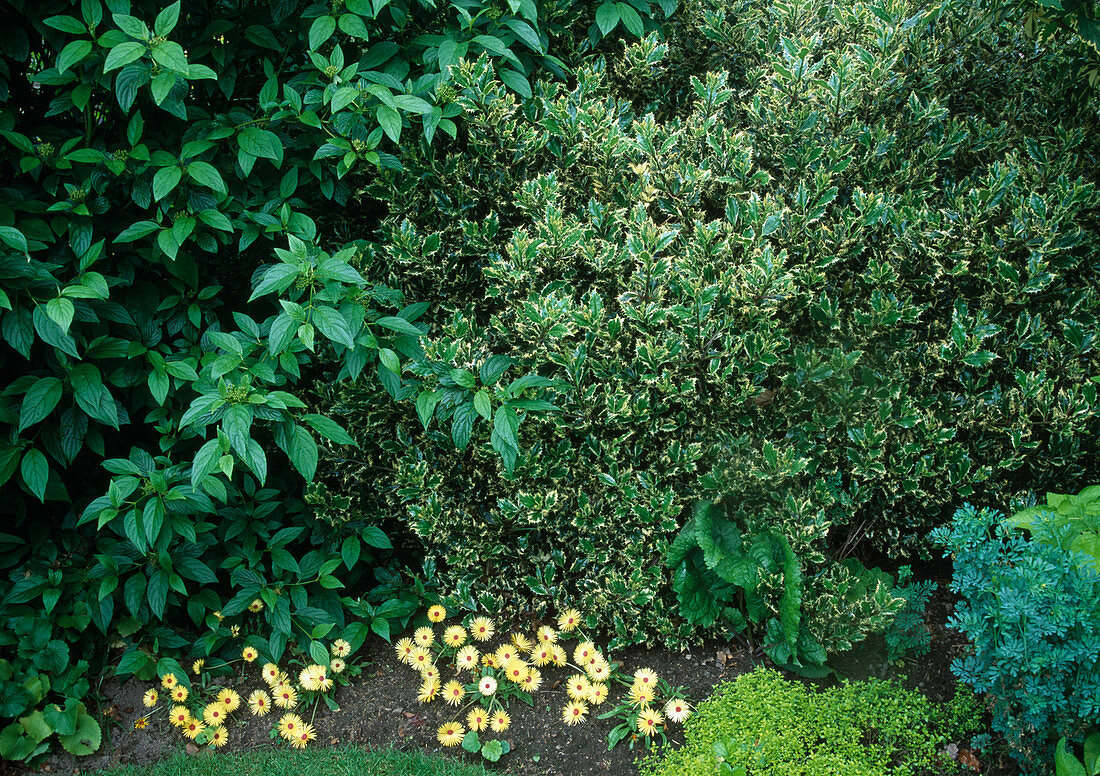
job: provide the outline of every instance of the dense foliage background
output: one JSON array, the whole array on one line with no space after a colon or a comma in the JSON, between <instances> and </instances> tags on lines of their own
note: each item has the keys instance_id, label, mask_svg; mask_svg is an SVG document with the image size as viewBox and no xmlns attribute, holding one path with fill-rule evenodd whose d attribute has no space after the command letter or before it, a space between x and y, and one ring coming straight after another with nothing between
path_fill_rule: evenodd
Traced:
<instances>
[{"instance_id":1,"label":"dense foliage background","mask_svg":"<svg viewBox=\"0 0 1100 776\"><path fill-rule=\"evenodd\" d=\"M104 669L147 678L202 655L214 666L244 639L266 658L323 650L322 638L388 637L427 595L516 614L575 604L618 645L743 632L780 664L810 673L869 634L887 629L906 601L876 564L929 554L925 535L966 499L996 506L1033 503L1035 491L1075 492L1097 478L1098 168L1095 22L1085 6L886 2L718 2L673 9L672 3L371 0L175 3L117 0L6 0L0 12L0 481L2 597L0 604L0 758L33 761L56 740L78 755L98 747L100 731L84 700Z\"/></svg>"}]
</instances>

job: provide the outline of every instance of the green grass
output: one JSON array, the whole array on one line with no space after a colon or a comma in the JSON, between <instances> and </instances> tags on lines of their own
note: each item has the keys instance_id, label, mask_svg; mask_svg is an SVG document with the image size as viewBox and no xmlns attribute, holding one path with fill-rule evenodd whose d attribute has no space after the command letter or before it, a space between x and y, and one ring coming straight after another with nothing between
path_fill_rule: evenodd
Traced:
<instances>
[{"instance_id":1,"label":"green grass","mask_svg":"<svg viewBox=\"0 0 1100 776\"><path fill-rule=\"evenodd\" d=\"M177 753L152 766L127 766L100 771L88 772L88 776L368 776L488 776L484 768L438 757L434 758L418 753L404 753L393 750L369 751L354 747L330 747L299 751L266 751L234 754L216 754L206 751L193 756Z\"/></svg>"}]
</instances>

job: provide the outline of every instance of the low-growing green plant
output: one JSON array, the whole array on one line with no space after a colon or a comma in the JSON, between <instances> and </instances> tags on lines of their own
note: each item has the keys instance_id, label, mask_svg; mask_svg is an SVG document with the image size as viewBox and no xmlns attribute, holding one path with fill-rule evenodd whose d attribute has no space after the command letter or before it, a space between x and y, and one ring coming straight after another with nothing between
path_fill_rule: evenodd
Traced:
<instances>
[{"instance_id":1,"label":"low-growing green plant","mask_svg":"<svg viewBox=\"0 0 1100 776\"><path fill-rule=\"evenodd\" d=\"M1063 540L1073 529L1056 515L1046 511L1031 518L1036 532L1053 541L1027 541L995 510L965 505L957 511L951 523L933 532L933 540L941 544L954 564L951 589L961 597L949 624L968 636L970 652L952 662L952 670L956 676L986 698L992 713L992 729L1004 738L1013 757L1028 771L1049 771L1051 767L1051 742L1063 735L1078 740L1100 715L1100 654L1096 634L1100 629L1100 574L1075 551L1063 549Z\"/></svg>"},{"instance_id":2,"label":"low-growing green plant","mask_svg":"<svg viewBox=\"0 0 1100 776\"><path fill-rule=\"evenodd\" d=\"M937 587L936 583L930 580L912 582L912 570L909 565L900 566L893 593L903 600L903 604L888 624L882 634L887 650L887 661L899 661L905 658L920 658L927 654L930 648L931 638L924 621L924 614L930 597Z\"/></svg>"},{"instance_id":3,"label":"low-growing green plant","mask_svg":"<svg viewBox=\"0 0 1100 776\"><path fill-rule=\"evenodd\" d=\"M775 670L757 669L717 688L712 696L699 704L695 715L685 723L686 744L678 749L667 748L639 763L642 776L788 776L824 776L841 772L855 776L915 776L932 769L938 773L950 772L954 767L940 751L944 745L978 728L978 705L964 692L942 707L892 681L869 680L818 691L784 678Z\"/></svg>"},{"instance_id":4,"label":"low-growing green plant","mask_svg":"<svg viewBox=\"0 0 1100 776\"><path fill-rule=\"evenodd\" d=\"M1046 493L1046 504L1031 506L1014 514L1005 521L1006 527L1027 530L1032 540L1053 544L1063 549L1082 553L1096 570L1100 571L1100 484L1084 488L1078 495L1068 495L1053 493Z\"/></svg>"},{"instance_id":5,"label":"low-growing green plant","mask_svg":"<svg viewBox=\"0 0 1100 776\"><path fill-rule=\"evenodd\" d=\"M1100 731L1095 731L1085 738L1083 749L1083 761L1076 758L1069 748L1065 737L1061 738L1056 745L1054 757L1056 776L1095 776L1100 773Z\"/></svg>"}]
</instances>

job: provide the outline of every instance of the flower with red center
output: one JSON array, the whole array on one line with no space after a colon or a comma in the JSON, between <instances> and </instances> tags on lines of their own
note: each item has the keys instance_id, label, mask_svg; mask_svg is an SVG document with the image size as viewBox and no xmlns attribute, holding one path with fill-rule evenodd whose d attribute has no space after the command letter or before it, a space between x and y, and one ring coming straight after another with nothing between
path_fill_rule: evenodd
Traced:
<instances>
[{"instance_id":1,"label":"flower with red center","mask_svg":"<svg viewBox=\"0 0 1100 776\"><path fill-rule=\"evenodd\" d=\"M683 699L675 698L670 700L665 704L664 711L666 716L671 720L678 723L682 723L691 713L691 708Z\"/></svg>"},{"instance_id":2,"label":"flower with red center","mask_svg":"<svg viewBox=\"0 0 1100 776\"><path fill-rule=\"evenodd\" d=\"M429 608L427 614L429 621L436 623L441 622L447 618L447 610L441 605L434 605Z\"/></svg>"},{"instance_id":3,"label":"flower with red center","mask_svg":"<svg viewBox=\"0 0 1100 776\"><path fill-rule=\"evenodd\" d=\"M585 717L588 712L588 708L583 702L577 701L572 701L563 708L562 715L566 724L572 726L584 721Z\"/></svg>"},{"instance_id":4,"label":"flower with red center","mask_svg":"<svg viewBox=\"0 0 1100 776\"><path fill-rule=\"evenodd\" d=\"M559 630L567 632L573 631L580 624L580 614L574 609L568 609L559 616L558 623Z\"/></svg>"},{"instance_id":5,"label":"flower with red center","mask_svg":"<svg viewBox=\"0 0 1100 776\"><path fill-rule=\"evenodd\" d=\"M466 694L464 686L459 682L455 680L451 680L443 686L443 695L444 699L448 704L457 706L462 700Z\"/></svg>"},{"instance_id":6,"label":"flower with red center","mask_svg":"<svg viewBox=\"0 0 1100 776\"><path fill-rule=\"evenodd\" d=\"M639 732L646 736L652 736L663 723L663 718L660 712L647 708L640 711L636 723Z\"/></svg>"},{"instance_id":7,"label":"flower with red center","mask_svg":"<svg viewBox=\"0 0 1100 776\"><path fill-rule=\"evenodd\" d=\"M448 747L455 746L462 742L466 731L460 723L452 721L444 724L440 726L437 732L437 739L443 746Z\"/></svg>"},{"instance_id":8,"label":"flower with red center","mask_svg":"<svg viewBox=\"0 0 1100 776\"><path fill-rule=\"evenodd\" d=\"M487 641L492 638L495 633L495 626L492 620L486 617L477 617L471 622L470 629L472 637L477 640L482 642Z\"/></svg>"}]
</instances>

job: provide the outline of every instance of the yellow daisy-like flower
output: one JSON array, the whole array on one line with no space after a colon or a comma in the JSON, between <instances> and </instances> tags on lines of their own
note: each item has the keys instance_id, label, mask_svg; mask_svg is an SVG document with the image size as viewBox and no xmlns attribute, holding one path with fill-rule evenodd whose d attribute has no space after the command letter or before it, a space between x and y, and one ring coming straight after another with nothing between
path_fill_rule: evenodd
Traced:
<instances>
[{"instance_id":1,"label":"yellow daisy-like flower","mask_svg":"<svg viewBox=\"0 0 1100 776\"><path fill-rule=\"evenodd\" d=\"M527 653L531 651L531 641L524 634L514 633L510 635L512 643L520 653Z\"/></svg>"},{"instance_id":2,"label":"yellow daisy-like flower","mask_svg":"<svg viewBox=\"0 0 1100 776\"><path fill-rule=\"evenodd\" d=\"M558 634L551 626L541 626L537 631L537 638L540 644L553 644L557 642Z\"/></svg>"},{"instance_id":3,"label":"yellow daisy-like flower","mask_svg":"<svg viewBox=\"0 0 1100 776\"><path fill-rule=\"evenodd\" d=\"M208 742L209 746L216 748L220 747L226 744L228 740L227 732L225 727L220 725L213 728L208 735Z\"/></svg>"},{"instance_id":4,"label":"yellow daisy-like flower","mask_svg":"<svg viewBox=\"0 0 1100 776\"><path fill-rule=\"evenodd\" d=\"M498 648L494 654L496 662L498 666L506 666L510 661L519 656L519 653L515 646L510 644L504 644Z\"/></svg>"},{"instance_id":5,"label":"yellow daisy-like flower","mask_svg":"<svg viewBox=\"0 0 1100 776\"><path fill-rule=\"evenodd\" d=\"M487 653L482 656L481 661L484 666L490 668L495 668L499 667L498 661L493 653Z\"/></svg>"},{"instance_id":6,"label":"yellow daisy-like flower","mask_svg":"<svg viewBox=\"0 0 1100 776\"><path fill-rule=\"evenodd\" d=\"M574 609L567 609L558 617L558 627L560 631L569 632L573 631L580 623L580 614Z\"/></svg>"},{"instance_id":7,"label":"yellow daisy-like flower","mask_svg":"<svg viewBox=\"0 0 1100 776\"><path fill-rule=\"evenodd\" d=\"M419 672L422 680L425 681L439 681L441 677L437 667L434 665L428 665Z\"/></svg>"},{"instance_id":8,"label":"yellow daisy-like flower","mask_svg":"<svg viewBox=\"0 0 1100 776\"><path fill-rule=\"evenodd\" d=\"M205 665L205 659L200 658L193 661L191 669L194 674L199 675L203 669Z\"/></svg>"},{"instance_id":9,"label":"yellow daisy-like flower","mask_svg":"<svg viewBox=\"0 0 1100 776\"><path fill-rule=\"evenodd\" d=\"M421 703L429 703L435 699L440 688L439 679L427 679L422 682L418 690L417 700Z\"/></svg>"},{"instance_id":10,"label":"yellow daisy-like flower","mask_svg":"<svg viewBox=\"0 0 1100 776\"><path fill-rule=\"evenodd\" d=\"M338 657L334 657L330 662L330 670L337 674L343 673L346 668L346 664L344 660Z\"/></svg>"},{"instance_id":11,"label":"yellow daisy-like flower","mask_svg":"<svg viewBox=\"0 0 1100 776\"><path fill-rule=\"evenodd\" d=\"M446 702L451 705L459 705L464 697L466 693L464 686L459 682L455 680L449 680L443 687L443 697Z\"/></svg>"},{"instance_id":12,"label":"yellow daisy-like flower","mask_svg":"<svg viewBox=\"0 0 1100 776\"><path fill-rule=\"evenodd\" d=\"M681 723L692 714L691 708L683 699L675 698L668 701L664 707L664 712L667 717L674 722Z\"/></svg>"},{"instance_id":13,"label":"yellow daisy-like flower","mask_svg":"<svg viewBox=\"0 0 1100 776\"><path fill-rule=\"evenodd\" d=\"M217 696L217 700L222 704L227 712L232 712L239 708L241 700L239 694L234 690L226 688L220 691Z\"/></svg>"},{"instance_id":14,"label":"yellow daisy-like flower","mask_svg":"<svg viewBox=\"0 0 1100 776\"><path fill-rule=\"evenodd\" d=\"M500 733L508 729L510 725L510 718L506 711L498 710L491 717L490 726L492 731Z\"/></svg>"},{"instance_id":15,"label":"yellow daisy-like flower","mask_svg":"<svg viewBox=\"0 0 1100 776\"><path fill-rule=\"evenodd\" d=\"M552 661L555 666L562 667L567 664L567 655L565 649L559 644L555 644L553 647L553 659Z\"/></svg>"},{"instance_id":16,"label":"yellow daisy-like flower","mask_svg":"<svg viewBox=\"0 0 1100 776\"><path fill-rule=\"evenodd\" d=\"M250 646L247 646L242 649L241 655L243 660L250 663L255 661L257 658L259 653L256 649Z\"/></svg>"},{"instance_id":17,"label":"yellow daisy-like flower","mask_svg":"<svg viewBox=\"0 0 1100 776\"><path fill-rule=\"evenodd\" d=\"M658 677L656 673L650 669L646 668L635 670L634 677L634 683L650 687L656 687L658 681Z\"/></svg>"},{"instance_id":18,"label":"yellow daisy-like flower","mask_svg":"<svg viewBox=\"0 0 1100 776\"><path fill-rule=\"evenodd\" d=\"M256 690L250 694L248 701L249 709L254 716L264 716L270 712L272 703L270 698L266 692L262 690Z\"/></svg>"},{"instance_id":19,"label":"yellow daisy-like flower","mask_svg":"<svg viewBox=\"0 0 1100 776\"><path fill-rule=\"evenodd\" d=\"M495 626L492 620L486 617L478 617L472 620L470 627L471 634L474 639L482 642L490 640L495 635Z\"/></svg>"},{"instance_id":20,"label":"yellow daisy-like flower","mask_svg":"<svg viewBox=\"0 0 1100 776\"><path fill-rule=\"evenodd\" d=\"M648 709L642 709L637 718L636 723L639 732L648 737L654 734L663 722L663 718L659 711Z\"/></svg>"},{"instance_id":21,"label":"yellow daisy-like flower","mask_svg":"<svg viewBox=\"0 0 1100 776\"><path fill-rule=\"evenodd\" d=\"M609 689L607 685L601 682L594 682L591 686L586 700L593 705L602 705L607 699L609 695Z\"/></svg>"},{"instance_id":22,"label":"yellow daisy-like flower","mask_svg":"<svg viewBox=\"0 0 1100 776\"><path fill-rule=\"evenodd\" d=\"M234 639L235 638L239 637L240 633L240 625L232 625L230 629L231 635Z\"/></svg>"},{"instance_id":23,"label":"yellow daisy-like flower","mask_svg":"<svg viewBox=\"0 0 1100 776\"><path fill-rule=\"evenodd\" d=\"M574 700L568 704L563 708L562 715L564 722L568 725L572 726L583 722L588 712L588 708L586 704L582 702Z\"/></svg>"},{"instance_id":24,"label":"yellow daisy-like flower","mask_svg":"<svg viewBox=\"0 0 1100 776\"><path fill-rule=\"evenodd\" d=\"M434 605L428 608L427 615L429 621L436 623L441 622L447 618L447 612L444 606L438 605Z\"/></svg>"},{"instance_id":25,"label":"yellow daisy-like flower","mask_svg":"<svg viewBox=\"0 0 1100 776\"><path fill-rule=\"evenodd\" d=\"M213 612L213 616L220 622L224 619L224 616L220 610Z\"/></svg>"},{"instance_id":26,"label":"yellow daisy-like flower","mask_svg":"<svg viewBox=\"0 0 1100 776\"><path fill-rule=\"evenodd\" d=\"M333 655L340 658L347 657L351 651L351 646L349 642L343 639L337 639L332 643L331 650Z\"/></svg>"},{"instance_id":27,"label":"yellow daisy-like flower","mask_svg":"<svg viewBox=\"0 0 1100 776\"><path fill-rule=\"evenodd\" d=\"M185 706L176 706L172 708L169 716L169 720L172 725L178 727L182 727L190 721L191 717L190 711Z\"/></svg>"},{"instance_id":28,"label":"yellow daisy-like flower","mask_svg":"<svg viewBox=\"0 0 1100 776\"><path fill-rule=\"evenodd\" d=\"M158 703L158 692L154 689L148 689L143 696L143 704L145 707L152 708Z\"/></svg>"},{"instance_id":29,"label":"yellow daisy-like flower","mask_svg":"<svg viewBox=\"0 0 1100 776\"><path fill-rule=\"evenodd\" d=\"M319 689L322 693L328 692L334 687L334 680L327 675L327 670L324 666L320 666L320 671L317 673Z\"/></svg>"},{"instance_id":30,"label":"yellow daisy-like flower","mask_svg":"<svg viewBox=\"0 0 1100 776\"><path fill-rule=\"evenodd\" d=\"M417 645L425 649L429 648L434 642L434 634L431 628L427 627L422 627L415 630L413 638Z\"/></svg>"},{"instance_id":31,"label":"yellow daisy-like flower","mask_svg":"<svg viewBox=\"0 0 1100 776\"><path fill-rule=\"evenodd\" d=\"M469 645L459 650L456 654L455 660L456 670L475 670L479 664L480 658L480 654L475 646Z\"/></svg>"},{"instance_id":32,"label":"yellow daisy-like flower","mask_svg":"<svg viewBox=\"0 0 1100 776\"><path fill-rule=\"evenodd\" d=\"M582 701L586 699L591 688L591 685L587 677L582 674L575 674L569 678L566 688L568 696L575 701Z\"/></svg>"},{"instance_id":33,"label":"yellow daisy-like flower","mask_svg":"<svg viewBox=\"0 0 1100 776\"><path fill-rule=\"evenodd\" d=\"M443 746L448 747L455 746L462 742L465 735L465 729L460 723L452 721L444 724L439 727L437 733L437 739Z\"/></svg>"},{"instance_id":34,"label":"yellow daisy-like flower","mask_svg":"<svg viewBox=\"0 0 1100 776\"><path fill-rule=\"evenodd\" d=\"M188 689L182 685L176 685L171 691L171 698L177 703L184 703L187 699L189 695Z\"/></svg>"},{"instance_id":35,"label":"yellow daisy-like flower","mask_svg":"<svg viewBox=\"0 0 1100 776\"><path fill-rule=\"evenodd\" d=\"M506 664L504 669L506 678L516 684L520 684L526 677L528 672L528 668L526 664L522 659L514 658Z\"/></svg>"},{"instance_id":36,"label":"yellow daisy-like flower","mask_svg":"<svg viewBox=\"0 0 1100 776\"><path fill-rule=\"evenodd\" d=\"M595 645L590 641L585 641L578 644L573 653L574 663L579 666L583 666L587 665L591 658L597 652Z\"/></svg>"},{"instance_id":37,"label":"yellow daisy-like flower","mask_svg":"<svg viewBox=\"0 0 1100 776\"><path fill-rule=\"evenodd\" d=\"M611 673L609 664L605 661L591 661L586 668L586 672L591 680L596 681L608 681Z\"/></svg>"},{"instance_id":38,"label":"yellow daisy-like flower","mask_svg":"<svg viewBox=\"0 0 1100 776\"><path fill-rule=\"evenodd\" d=\"M646 707L654 700L654 688L635 683L631 688L629 692L629 698L630 704L640 707Z\"/></svg>"},{"instance_id":39,"label":"yellow daisy-like flower","mask_svg":"<svg viewBox=\"0 0 1100 776\"><path fill-rule=\"evenodd\" d=\"M280 671L277 665L269 662L262 667L262 679L270 686L275 684L279 681L280 675Z\"/></svg>"},{"instance_id":40,"label":"yellow daisy-like flower","mask_svg":"<svg viewBox=\"0 0 1100 776\"><path fill-rule=\"evenodd\" d=\"M134 721L134 728L138 730L144 730L146 727L148 722L147 718L143 716Z\"/></svg>"},{"instance_id":41,"label":"yellow daisy-like flower","mask_svg":"<svg viewBox=\"0 0 1100 776\"><path fill-rule=\"evenodd\" d=\"M189 718L184 725L181 726L183 734L188 738L192 740L196 739L205 729L204 723L194 718Z\"/></svg>"},{"instance_id":42,"label":"yellow daisy-like flower","mask_svg":"<svg viewBox=\"0 0 1100 776\"><path fill-rule=\"evenodd\" d=\"M489 723L490 716L486 710L479 708L474 708L467 714L467 722L470 729L477 732L482 731Z\"/></svg>"},{"instance_id":43,"label":"yellow daisy-like flower","mask_svg":"<svg viewBox=\"0 0 1100 776\"><path fill-rule=\"evenodd\" d=\"M285 714L280 719L277 725L279 735L288 740L292 740L295 735L305 724L301 718L295 714Z\"/></svg>"},{"instance_id":44,"label":"yellow daisy-like flower","mask_svg":"<svg viewBox=\"0 0 1100 776\"><path fill-rule=\"evenodd\" d=\"M528 693L532 693L537 691L541 685L542 679L540 672L533 668L528 670L527 675L520 684L520 688Z\"/></svg>"},{"instance_id":45,"label":"yellow daisy-like flower","mask_svg":"<svg viewBox=\"0 0 1100 776\"><path fill-rule=\"evenodd\" d=\"M483 676L479 682L479 692L485 697L491 696L497 691L497 682L492 676Z\"/></svg>"},{"instance_id":46,"label":"yellow daisy-like flower","mask_svg":"<svg viewBox=\"0 0 1100 776\"><path fill-rule=\"evenodd\" d=\"M301 749L306 747L310 741L316 739L316 734L311 724L303 723L295 732L293 737L289 738L291 745L295 748Z\"/></svg>"},{"instance_id":47,"label":"yellow daisy-like flower","mask_svg":"<svg viewBox=\"0 0 1100 776\"><path fill-rule=\"evenodd\" d=\"M455 648L461 647L465 642L467 638L467 634L464 628L458 625L454 625L447 628L444 633L443 639L445 644L450 647Z\"/></svg>"},{"instance_id":48,"label":"yellow daisy-like flower","mask_svg":"<svg viewBox=\"0 0 1100 776\"><path fill-rule=\"evenodd\" d=\"M273 688L274 698L274 704L280 708L287 709L293 708L297 705L298 699L298 695L296 690L290 683L282 682Z\"/></svg>"},{"instance_id":49,"label":"yellow daisy-like flower","mask_svg":"<svg viewBox=\"0 0 1100 776\"><path fill-rule=\"evenodd\" d=\"M257 613L263 610L264 604L261 599L255 599L248 605L248 611L253 613Z\"/></svg>"},{"instance_id":50,"label":"yellow daisy-like flower","mask_svg":"<svg viewBox=\"0 0 1100 776\"><path fill-rule=\"evenodd\" d=\"M553 662L554 656L553 645L544 645L532 652L532 660L535 665L541 667Z\"/></svg>"},{"instance_id":51,"label":"yellow daisy-like flower","mask_svg":"<svg viewBox=\"0 0 1100 776\"><path fill-rule=\"evenodd\" d=\"M174 673L169 672L162 677L161 682L163 688L170 690L178 684L179 680Z\"/></svg>"},{"instance_id":52,"label":"yellow daisy-like flower","mask_svg":"<svg viewBox=\"0 0 1100 776\"><path fill-rule=\"evenodd\" d=\"M412 656L417 648L411 638L406 637L399 640L395 645L395 651L399 660L405 664L409 664Z\"/></svg>"},{"instance_id":53,"label":"yellow daisy-like flower","mask_svg":"<svg viewBox=\"0 0 1100 776\"><path fill-rule=\"evenodd\" d=\"M434 665L431 654L427 649L416 647L409 660L409 665L419 670L426 668L427 666Z\"/></svg>"},{"instance_id":54,"label":"yellow daisy-like flower","mask_svg":"<svg viewBox=\"0 0 1100 776\"><path fill-rule=\"evenodd\" d=\"M321 666L313 665L309 665L300 671L298 681L300 686L307 691L318 691L320 688L321 677L317 670Z\"/></svg>"},{"instance_id":55,"label":"yellow daisy-like flower","mask_svg":"<svg viewBox=\"0 0 1100 776\"><path fill-rule=\"evenodd\" d=\"M207 725L216 726L224 724L227 714L221 704L214 702L204 707L203 712L203 719Z\"/></svg>"}]
</instances>

